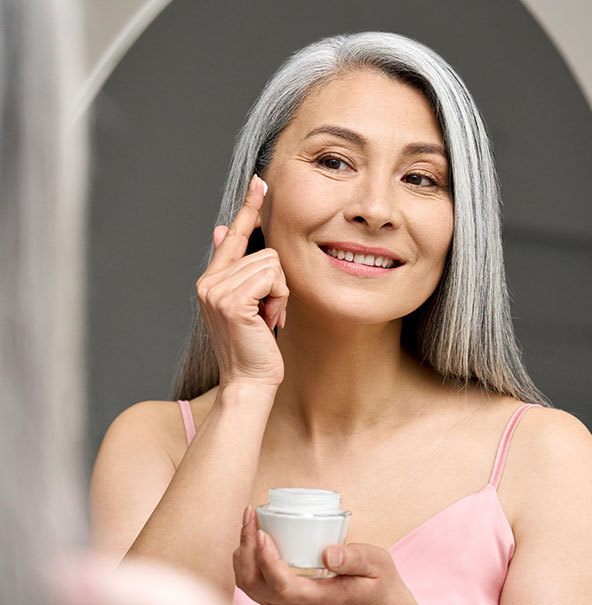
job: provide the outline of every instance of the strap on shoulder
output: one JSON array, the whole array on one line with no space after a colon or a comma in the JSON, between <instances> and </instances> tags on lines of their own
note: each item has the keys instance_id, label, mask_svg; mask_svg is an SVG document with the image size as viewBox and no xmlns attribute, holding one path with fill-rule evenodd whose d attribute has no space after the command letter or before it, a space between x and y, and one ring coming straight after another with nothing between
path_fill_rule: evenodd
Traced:
<instances>
[{"instance_id":1,"label":"strap on shoulder","mask_svg":"<svg viewBox=\"0 0 592 605\"><path fill-rule=\"evenodd\" d=\"M182 417L186 435L188 447L190 445L196 433L195 425L191 411L190 405L188 401L178 400L181 410Z\"/></svg>"},{"instance_id":2,"label":"strap on shoulder","mask_svg":"<svg viewBox=\"0 0 592 605\"><path fill-rule=\"evenodd\" d=\"M519 422L526 411L532 407L543 407L538 404L523 404L513 413L506 426L500 440L496 454L489 482L497 491L499 486L504 468L511 440L514 432Z\"/></svg>"}]
</instances>

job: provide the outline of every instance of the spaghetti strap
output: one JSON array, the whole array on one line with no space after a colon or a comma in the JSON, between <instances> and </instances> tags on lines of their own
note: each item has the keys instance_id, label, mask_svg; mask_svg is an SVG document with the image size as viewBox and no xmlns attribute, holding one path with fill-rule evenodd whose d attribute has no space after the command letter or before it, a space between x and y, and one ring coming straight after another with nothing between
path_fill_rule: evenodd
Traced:
<instances>
[{"instance_id":1,"label":"spaghetti strap","mask_svg":"<svg viewBox=\"0 0 592 605\"><path fill-rule=\"evenodd\" d=\"M526 411L532 407L543 407L539 404L523 404L513 413L504 430L498 446L489 483L497 490L499 486L504 468L511 440L514 432L519 422Z\"/></svg>"},{"instance_id":2,"label":"spaghetti strap","mask_svg":"<svg viewBox=\"0 0 592 605\"><path fill-rule=\"evenodd\" d=\"M178 400L180 407L188 445L189 446L195 436L196 432L195 426L189 403L188 401Z\"/></svg>"}]
</instances>

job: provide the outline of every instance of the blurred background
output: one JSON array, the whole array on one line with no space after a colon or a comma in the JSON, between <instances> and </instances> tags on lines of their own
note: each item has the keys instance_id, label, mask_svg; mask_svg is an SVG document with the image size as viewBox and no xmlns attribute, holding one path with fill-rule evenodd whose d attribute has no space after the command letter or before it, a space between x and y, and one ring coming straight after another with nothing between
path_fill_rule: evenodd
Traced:
<instances>
[{"instance_id":1,"label":"blurred background","mask_svg":"<svg viewBox=\"0 0 592 605\"><path fill-rule=\"evenodd\" d=\"M588 0L446 0L387 0L303 2L268 0L231 1L223 0L83 0L87 32L86 82L79 99L78 113L92 112L93 148L90 193L88 302L89 418L89 471L105 431L120 411L141 400L168 399L172 376L196 305L194 287L209 240L236 134L264 82L288 55L310 42L332 34L369 30L394 31L420 40L441 54L463 77L483 113L492 136L502 188L506 263L516 328L528 369L539 387L558 408L568 410L592 428L592 196L589 181L592 171L592 3Z\"/></svg>"}]
</instances>

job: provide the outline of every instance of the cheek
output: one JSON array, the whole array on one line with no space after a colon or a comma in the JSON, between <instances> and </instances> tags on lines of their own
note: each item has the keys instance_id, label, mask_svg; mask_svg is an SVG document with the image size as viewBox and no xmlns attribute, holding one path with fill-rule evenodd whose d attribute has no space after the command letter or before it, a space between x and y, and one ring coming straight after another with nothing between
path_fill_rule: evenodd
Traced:
<instances>
[{"instance_id":1,"label":"cheek","mask_svg":"<svg viewBox=\"0 0 592 605\"><path fill-rule=\"evenodd\" d=\"M414 229L417 236L416 241L420 242L420 246L423 250L425 257L433 263L443 267L452 241L454 226L454 221L452 205L448 207L443 207L436 213L431 213L416 221L414 225Z\"/></svg>"},{"instance_id":2,"label":"cheek","mask_svg":"<svg viewBox=\"0 0 592 605\"><path fill-rule=\"evenodd\" d=\"M436 236L439 247L444 258L446 257L450 248L452 242L454 230L454 216L452 206L442 219L438 231L438 235Z\"/></svg>"},{"instance_id":3,"label":"cheek","mask_svg":"<svg viewBox=\"0 0 592 605\"><path fill-rule=\"evenodd\" d=\"M279 236L287 237L296 232L305 230L309 231L322 224L331 213L330 202L332 198L326 186L318 176L308 174L304 171L294 170L290 171L286 170L274 185L270 184L270 190L266 197L261 213L262 229L270 243Z\"/></svg>"}]
</instances>

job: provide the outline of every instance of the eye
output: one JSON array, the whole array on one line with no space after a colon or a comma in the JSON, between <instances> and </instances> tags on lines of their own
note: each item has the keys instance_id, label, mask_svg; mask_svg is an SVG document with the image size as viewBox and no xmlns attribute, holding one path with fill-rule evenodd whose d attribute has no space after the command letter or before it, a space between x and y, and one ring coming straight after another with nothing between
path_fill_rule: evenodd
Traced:
<instances>
[{"instance_id":1,"label":"eye","mask_svg":"<svg viewBox=\"0 0 592 605\"><path fill-rule=\"evenodd\" d=\"M316 163L322 167L331 171L342 171L346 170L350 168L349 164L346 161L339 157L334 155L324 155L316 159Z\"/></svg>"},{"instance_id":2,"label":"eye","mask_svg":"<svg viewBox=\"0 0 592 605\"><path fill-rule=\"evenodd\" d=\"M424 174L418 173L410 173L403 177L403 181L411 185L424 188L425 187L431 187L438 186L438 183L432 178Z\"/></svg>"}]
</instances>

